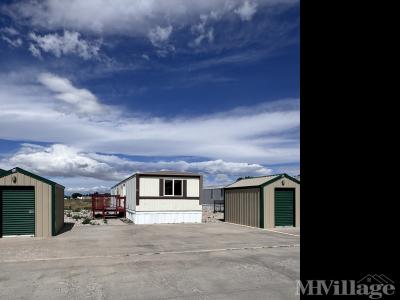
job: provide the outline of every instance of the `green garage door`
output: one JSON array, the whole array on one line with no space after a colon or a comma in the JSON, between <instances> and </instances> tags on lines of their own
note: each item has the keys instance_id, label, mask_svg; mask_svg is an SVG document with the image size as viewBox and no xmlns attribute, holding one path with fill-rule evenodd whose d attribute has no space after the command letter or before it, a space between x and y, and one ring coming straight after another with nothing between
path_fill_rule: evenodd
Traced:
<instances>
[{"instance_id":1,"label":"green garage door","mask_svg":"<svg viewBox=\"0 0 400 300\"><path fill-rule=\"evenodd\" d=\"M35 199L34 189L2 189L2 235L30 235L35 233Z\"/></svg>"},{"instance_id":2,"label":"green garage door","mask_svg":"<svg viewBox=\"0 0 400 300\"><path fill-rule=\"evenodd\" d=\"M275 189L275 226L294 226L295 205L294 204L294 189Z\"/></svg>"}]
</instances>

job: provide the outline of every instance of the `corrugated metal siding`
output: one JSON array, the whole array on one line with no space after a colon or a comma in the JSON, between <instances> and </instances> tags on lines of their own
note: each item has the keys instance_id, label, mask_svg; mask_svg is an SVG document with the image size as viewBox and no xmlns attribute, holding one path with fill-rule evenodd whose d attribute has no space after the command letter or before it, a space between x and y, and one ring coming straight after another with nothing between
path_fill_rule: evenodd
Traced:
<instances>
[{"instance_id":1,"label":"corrugated metal siding","mask_svg":"<svg viewBox=\"0 0 400 300\"><path fill-rule=\"evenodd\" d=\"M252 189L243 189L225 190L225 221L254 227L260 227L260 191L257 187Z\"/></svg>"},{"instance_id":2,"label":"corrugated metal siding","mask_svg":"<svg viewBox=\"0 0 400 300\"><path fill-rule=\"evenodd\" d=\"M51 226L51 222L52 218L51 213L52 185L48 184L21 173L17 172L4 177L0 178L0 186L33 186L35 189L35 236L40 237L48 237L52 235ZM17 177L17 183L13 184L12 180L13 175Z\"/></svg>"},{"instance_id":3,"label":"corrugated metal siding","mask_svg":"<svg viewBox=\"0 0 400 300\"><path fill-rule=\"evenodd\" d=\"M57 233L63 228L64 224L64 188L60 186L56 185L55 196L55 232Z\"/></svg>"},{"instance_id":4,"label":"corrugated metal siding","mask_svg":"<svg viewBox=\"0 0 400 300\"><path fill-rule=\"evenodd\" d=\"M275 188L275 226L294 226L294 195L295 189L279 189Z\"/></svg>"},{"instance_id":5,"label":"corrugated metal siding","mask_svg":"<svg viewBox=\"0 0 400 300\"><path fill-rule=\"evenodd\" d=\"M2 192L2 207L1 211L2 215L2 235L29 235L35 233L35 193L34 189L23 189L4 189Z\"/></svg>"},{"instance_id":6,"label":"corrugated metal siding","mask_svg":"<svg viewBox=\"0 0 400 300\"><path fill-rule=\"evenodd\" d=\"M295 226L298 227L300 226L300 184L297 183L287 178L283 178L264 187L264 228L271 228L275 227L275 203L274 205L275 199L275 188L295 188ZM282 186L282 180L286 183Z\"/></svg>"}]
</instances>

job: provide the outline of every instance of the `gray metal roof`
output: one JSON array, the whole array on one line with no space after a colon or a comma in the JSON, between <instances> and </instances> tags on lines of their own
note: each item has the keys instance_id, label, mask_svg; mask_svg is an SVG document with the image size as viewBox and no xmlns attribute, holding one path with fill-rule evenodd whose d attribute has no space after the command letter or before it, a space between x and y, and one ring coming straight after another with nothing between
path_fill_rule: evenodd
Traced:
<instances>
[{"instance_id":1,"label":"gray metal roof","mask_svg":"<svg viewBox=\"0 0 400 300\"><path fill-rule=\"evenodd\" d=\"M164 170L164 171L146 172L139 172L135 174L144 175L159 175L180 176L200 176L200 174L193 173L189 172L181 172Z\"/></svg>"},{"instance_id":2,"label":"gray metal roof","mask_svg":"<svg viewBox=\"0 0 400 300\"><path fill-rule=\"evenodd\" d=\"M242 179L236 182L225 187L226 188L246 187L260 186L261 185L269 181L274 179L279 176L281 176L281 174L275 174L277 175L272 175L257 177Z\"/></svg>"}]
</instances>

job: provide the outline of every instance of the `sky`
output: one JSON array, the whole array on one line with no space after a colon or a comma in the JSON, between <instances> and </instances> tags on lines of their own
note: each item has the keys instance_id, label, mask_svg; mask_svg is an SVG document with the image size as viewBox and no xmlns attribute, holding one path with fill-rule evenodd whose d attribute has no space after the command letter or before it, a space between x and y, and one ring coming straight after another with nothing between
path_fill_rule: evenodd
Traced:
<instances>
[{"instance_id":1,"label":"sky","mask_svg":"<svg viewBox=\"0 0 400 300\"><path fill-rule=\"evenodd\" d=\"M67 195L73 192L89 193L109 191L110 187L135 172L167 170L203 173L205 185L226 185L243 176L259 176L278 173L299 174L300 147L299 134L300 121L299 106L300 79L299 70L299 2L292 0L155 0L137 1L119 0L63 1L48 0L44 1L1 1L0 6L0 168L8 170L14 167L19 167L53 180L65 186Z\"/></svg>"}]
</instances>

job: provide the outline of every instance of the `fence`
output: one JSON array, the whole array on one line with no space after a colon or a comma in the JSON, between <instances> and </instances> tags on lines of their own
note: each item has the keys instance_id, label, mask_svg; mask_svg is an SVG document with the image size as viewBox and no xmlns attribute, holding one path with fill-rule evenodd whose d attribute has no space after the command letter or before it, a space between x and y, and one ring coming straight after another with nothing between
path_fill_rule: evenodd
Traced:
<instances>
[{"instance_id":1,"label":"fence","mask_svg":"<svg viewBox=\"0 0 400 300\"><path fill-rule=\"evenodd\" d=\"M214 213L219 212L224 212L224 200L214 200Z\"/></svg>"}]
</instances>

